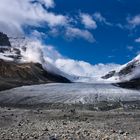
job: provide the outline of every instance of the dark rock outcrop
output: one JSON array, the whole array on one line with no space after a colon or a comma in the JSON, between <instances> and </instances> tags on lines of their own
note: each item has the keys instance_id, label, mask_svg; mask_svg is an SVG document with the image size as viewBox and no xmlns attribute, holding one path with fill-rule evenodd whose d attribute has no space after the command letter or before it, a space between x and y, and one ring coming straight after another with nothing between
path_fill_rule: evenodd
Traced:
<instances>
[{"instance_id":1,"label":"dark rock outcrop","mask_svg":"<svg viewBox=\"0 0 140 140\"><path fill-rule=\"evenodd\" d=\"M107 79L110 78L115 75L116 71L112 71L110 72L104 76L100 77L103 79Z\"/></svg>"},{"instance_id":2,"label":"dark rock outcrop","mask_svg":"<svg viewBox=\"0 0 140 140\"><path fill-rule=\"evenodd\" d=\"M136 78L135 76L133 77L134 76L131 77L131 75L135 75L134 72L135 74L135 70L137 70L138 71L140 67L140 61L137 57L135 58L131 61L129 62L125 65L118 71L116 72L117 71L112 71L107 74L101 78L106 79L108 79L114 76L117 76L118 77L120 81L119 83L115 83L114 85L125 88L136 89L140 89L140 74L138 77L138 74ZM131 78L129 78L130 76Z\"/></svg>"},{"instance_id":3,"label":"dark rock outcrop","mask_svg":"<svg viewBox=\"0 0 140 140\"><path fill-rule=\"evenodd\" d=\"M27 62L25 63L21 63L21 61L20 61L22 57L21 52L18 45L15 47L11 46L8 36L0 32L0 52L2 56L0 59L0 90L3 90L12 88L25 85L41 84L50 83L68 83L71 81L66 78L62 76L55 74L52 73L47 71L43 68L42 64L36 63ZM20 45L17 41L16 44L18 44ZM25 49L24 51L26 51Z\"/></svg>"},{"instance_id":4,"label":"dark rock outcrop","mask_svg":"<svg viewBox=\"0 0 140 140\"><path fill-rule=\"evenodd\" d=\"M47 71L43 69L42 65L38 63L22 63L11 62L7 62L3 60L0 60L0 90L10 89L11 88L26 85L38 84L51 83L55 83L53 82L60 83L70 83L70 81L64 77L48 72Z\"/></svg>"},{"instance_id":5,"label":"dark rock outcrop","mask_svg":"<svg viewBox=\"0 0 140 140\"><path fill-rule=\"evenodd\" d=\"M0 32L0 46L11 46L8 36L5 34Z\"/></svg>"},{"instance_id":6,"label":"dark rock outcrop","mask_svg":"<svg viewBox=\"0 0 140 140\"><path fill-rule=\"evenodd\" d=\"M140 89L140 78L136 79L135 79L128 81L120 82L113 85L115 85L123 88L132 89Z\"/></svg>"}]
</instances>

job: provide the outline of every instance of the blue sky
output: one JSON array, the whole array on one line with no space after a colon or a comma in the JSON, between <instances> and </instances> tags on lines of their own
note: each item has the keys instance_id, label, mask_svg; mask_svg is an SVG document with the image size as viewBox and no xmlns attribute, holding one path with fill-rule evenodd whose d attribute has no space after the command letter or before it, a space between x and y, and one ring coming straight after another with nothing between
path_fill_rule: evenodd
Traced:
<instances>
[{"instance_id":1,"label":"blue sky","mask_svg":"<svg viewBox=\"0 0 140 140\"><path fill-rule=\"evenodd\" d=\"M5 15L7 11L5 12L4 6L0 7L3 10L0 15L2 17L0 21L1 29L5 26L2 23L6 24L6 21L11 22L15 27L11 26L10 32L17 30L24 33L24 35L35 36L39 38L46 45L50 44L64 57L76 60L82 60L88 62L92 64L105 63L103 64L110 63L123 64L129 61L139 53L140 47L140 1L138 0L99 0L36 0L23 0L19 3L22 5L16 13L8 13L12 15ZM16 4L17 0L13 0L13 9ZM10 0L2 0L5 5ZM7 19L3 19L7 17L12 17ZM32 4L28 4L32 1ZM36 15L33 13L36 12Z\"/></svg>"},{"instance_id":2,"label":"blue sky","mask_svg":"<svg viewBox=\"0 0 140 140\"><path fill-rule=\"evenodd\" d=\"M125 63L130 60L136 55L140 48L140 45L134 41L137 38L139 38L140 34L139 26L133 29L129 29L132 27L125 27L128 23L127 18L136 16L136 15L140 14L140 1L138 0L133 1L131 0L106 0L108 1L100 0L87 0L89 1L82 0L84 1L78 0L72 0L68 1L64 0L56 0L55 2L56 6L53 10L54 12L63 14L67 14L71 17L76 17L80 13L84 13L88 14L93 17L93 20L95 20L97 25L97 29L89 29L89 30L93 35L96 41L94 42L89 42L81 38L69 40L64 38L63 35L62 35L55 37L50 37L44 40L46 42L54 45L59 52L63 55L73 59L79 60L83 60L89 62L93 64L100 63L117 63L121 64ZM107 20L105 21L110 23L110 25L104 24L106 23L96 21L93 15L98 12ZM84 28L84 24L83 26L80 21L76 26L78 28ZM42 31L46 31L45 27Z\"/></svg>"}]
</instances>

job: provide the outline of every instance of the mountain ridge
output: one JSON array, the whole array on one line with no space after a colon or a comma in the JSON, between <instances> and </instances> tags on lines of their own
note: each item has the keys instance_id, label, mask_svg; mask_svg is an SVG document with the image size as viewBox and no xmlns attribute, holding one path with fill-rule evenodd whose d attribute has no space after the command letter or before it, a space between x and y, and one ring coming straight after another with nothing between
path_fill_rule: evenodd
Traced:
<instances>
[{"instance_id":1,"label":"mountain ridge","mask_svg":"<svg viewBox=\"0 0 140 140\"><path fill-rule=\"evenodd\" d=\"M4 85L2 86L0 86L0 90L8 89L12 87L16 87L26 85L40 84L51 83L55 82L56 83L70 83L70 81L66 78L59 75L53 74L44 70L41 64L37 63L25 63L7 62L5 61L0 59L0 66L1 64L0 73L0 77L1 83L0 85ZM7 87L4 86L8 85L7 86Z\"/></svg>"},{"instance_id":2,"label":"mountain ridge","mask_svg":"<svg viewBox=\"0 0 140 140\"><path fill-rule=\"evenodd\" d=\"M71 81L63 76L59 75L60 74L53 73L47 70L47 67L45 70L41 63L28 61L22 62L21 60L23 57L21 53L21 49L25 49L26 52L26 49L24 48L18 48L18 46L15 47L11 46L9 39L6 34L0 33L0 90L4 90L20 86L37 84L54 83L70 83Z\"/></svg>"},{"instance_id":3,"label":"mountain ridge","mask_svg":"<svg viewBox=\"0 0 140 140\"><path fill-rule=\"evenodd\" d=\"M9 46L10 48L11 44L7 35L1 32L0 33L0 46Z\"/></svg>"},{"instance_id":4,"label":"mountain ridge","mask_svg":"<svg viewBox=\"0 0 140 140\"><path fill-rule=\"evenodd\" d=\"M117 70L111 71L105 75L101 77L104 79L111 81L113 81L114 85L120 86L124 88L132 88L136 89L138 88L139 90L140 86L140 55L137 55L136 57L127 63L123 65Z\"/></svg>"}]
</instances>

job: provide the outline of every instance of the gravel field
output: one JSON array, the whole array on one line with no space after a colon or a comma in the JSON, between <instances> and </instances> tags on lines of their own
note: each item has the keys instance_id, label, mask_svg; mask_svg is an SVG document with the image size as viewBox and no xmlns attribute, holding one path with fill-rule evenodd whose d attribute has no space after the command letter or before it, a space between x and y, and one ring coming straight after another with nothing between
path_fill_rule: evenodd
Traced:
<instances>
[{"instance_id":1,"label":"gravel field","mask_svg":"<svg viewBox=\"0 0 140 140\"><path fill-rule=\"evenodd\" d=\"M0 110L0 140L140 140L140 111L138 110L129 111L125 111L121 108L115 110L107 111L99 111L79 110L75 110L75 108L68 108L63 110L47 109L42 109L38 108L38 109L17 108L1 107Z\"/></svg>"}]
</instances>

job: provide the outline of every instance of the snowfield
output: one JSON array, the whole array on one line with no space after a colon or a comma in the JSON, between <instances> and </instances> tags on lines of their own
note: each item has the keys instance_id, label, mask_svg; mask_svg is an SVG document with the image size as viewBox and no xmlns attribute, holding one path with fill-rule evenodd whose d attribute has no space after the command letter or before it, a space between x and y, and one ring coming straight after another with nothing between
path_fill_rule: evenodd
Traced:
<instances>
[{"instance_id":1,"label":"snowfield","mask_svg":"<svg viewBox=\"0 0 140 140\"><path fill-rule=\"evenodd\" d=\"M72 83L70 84L48 84L29 86L25 86L5 91L0 92L0 103L3 104L26 104L30 105L46 103L78 103L89 104L93 104L97 102L104 101L118 102L119 101L136 101L140 100L140 91L136 90L132 90L120 88L109 84L100 84L80 83Z\"/></svg>"}]
</instances>

